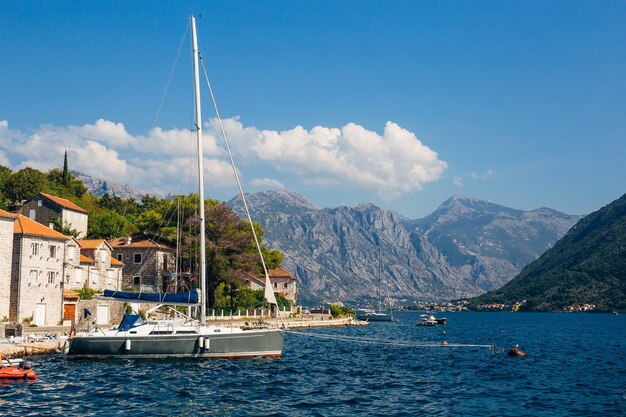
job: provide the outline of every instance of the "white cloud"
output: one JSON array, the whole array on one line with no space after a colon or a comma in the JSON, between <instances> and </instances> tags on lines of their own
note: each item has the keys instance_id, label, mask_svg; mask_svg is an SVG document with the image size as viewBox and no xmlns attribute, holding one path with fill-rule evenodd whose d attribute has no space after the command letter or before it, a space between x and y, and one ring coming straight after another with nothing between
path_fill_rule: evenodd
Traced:
<instances>
[{"instance_id":1,"label":"white cloud","mask_svg":"<svg viewBox=\"0 0 626 417\"><path fill-rule=\"evenodd\" d=\"M285 131L259 130L252 127L244 127L238 119L228 119L225 124L225 129L236 150L247 158L255 157L269 163L276 168L300 176L303 182L311 184L340 184L374 192L384 198L393 198L405 193L421 190L425 184L440 179L448 164L438 158L438 154L423 144L414 134L392 122L387 122L382 135L350 122L341 129L317 126L308 131L301 126Z\"/></svg>"},{"instance_id":2,"label":"white cloud","mask_svg":"<svg viewBox=\"0 0 626 417\"><path fill-rule=\"evenodd\" d=\"M279 189L286 188L280 181L276 179L264 178L255 178L250 181L249 180L249 185L256 187L273 188L277 188Z\"/></svg>"},{"instance_id":3,"label":"white cloud","mask_svg":"<svg viewBox=\"0 0 626 417\"><path fill-rule=\"evenodd\" d=\"M250 162L269 165L276 169L296 175L304 184L339 185L373 192L386 199L421 190L425 184L438 180L447 168L447 163L439 159L438 154L419 140L413 133L392 122L387 122L381 135L354 123L349 123L341 128L317 126L309 130L299 126L284 131L264 130L244 126L237 117L223 120L239 168ZM150 130L147 135L132 135L126 131L124 124L101 119L92 124L64 127L44 125L30 132L9 129L7 121L0 121L0 161L7 160L17 161L18 167L30 166L44 171L62 165L64 151L68 150L70 168L80 170L90 175L133 185L150 192L167 193L181 192L181 184L194 182L190 178L195 175L195 133L185 129L164 130L158 127ZM205 160L205 184L207 189L231 186L234 182L231 167L226 157L216 120L212 119L205 126L203 141ZM255 178L249 182L255 186L284 187L278 179Z\"/></svg>"},{"instance_id":4,"label":"white cloud","mask_svg":"<svg viewBox=\"0 0 626 417\"><path fill-rule=\"evenodd\" d=\"M493 169L489 168L485 173L481 175L476 173L477 172L471 172L470 175L471 178L477 180L487 181L491 179L495 173Z\"/></svg>"},{"instance_id":5,"label":"white cloud","mask_svg":"<svg viewBox=\"0 0 626 417\"><path fill-rule=\"evenodd\" d=\"M453 179L453 184L458 187L461 187L463 185L463 181L462 177L458 176L455 176Z\"/></svg>"}]
</instances>

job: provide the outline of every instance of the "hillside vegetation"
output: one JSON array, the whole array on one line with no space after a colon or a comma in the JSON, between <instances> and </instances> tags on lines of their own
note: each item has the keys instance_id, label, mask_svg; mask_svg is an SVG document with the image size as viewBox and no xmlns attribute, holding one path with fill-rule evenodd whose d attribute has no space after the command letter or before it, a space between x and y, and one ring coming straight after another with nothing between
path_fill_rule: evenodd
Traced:
<instances>
[{"instance_id":1,"label":"hillside vegetation","mask_svg":"<svg viewBox=\"0 0 626 417\"><path fill-rule=\"evenodd\" d=\"M530 311L557 311L587 304L595 306L594 311L626 311L626 194L610 204L580 220L563 238L536 260L528 265L511 281L501 288L470 300L470 305L476 308L491 304L503 304L510 305L526 300L519 309Z\"/></svg>"}]
</instances>

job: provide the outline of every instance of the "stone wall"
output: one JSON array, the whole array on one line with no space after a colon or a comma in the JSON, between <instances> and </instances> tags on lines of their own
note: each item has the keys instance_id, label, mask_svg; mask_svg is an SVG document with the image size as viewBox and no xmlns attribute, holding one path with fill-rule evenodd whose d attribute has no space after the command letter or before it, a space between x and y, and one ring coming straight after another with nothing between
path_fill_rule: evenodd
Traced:
<instances>
[{"instance_id":1,"label":"stone wall","mask_svg":"<svg viewBox=\"0 0 626 417\"><path fill-rule=\"evenodd\" d=\"M62 318L63 266L63 257L65 241L41 237L24 235L15 235L13 246L13 261L12 265L10 311L9 320L19 322L26 318L32 318L32 322L38 325L51 326L57 325ZM43 322L37 323L37 310L45 312ZM57 247L55 258L50 256L49 247L53 245ZM38 245L38 251L33 255L32 244Z\"/></svg>"},{"instance_id":2,"label":"stone wall","mask_svg":"<svg viewBox=\"0 0 626 417\"><path fill-rule=\"evenodd\" d=\"M62 222L64 226L67 226L78 231L78 238L83 238L87 235L88 225L88 214L71 210L63 209L62 212Z\"/></svg>"},{"instance_id":3,"label":"stone wall","mask_svg":"<svg viewBox=\"0 0 626 417\"><path fill-rule=\"evenodd\" d=\"M173 250L154 248L122 247L116 247L113 251L112 256L117 258L118 254L122 255L121 261L125 263L122 273L122 283L121 288L124 290L136 290L161 292L163 288L163 272L174 272ZM134 277L141 276L141 286L134 285ZM135 263L135 254L141 254L141 263Z\"/></svg>"},{"instance_id":4,"label":"stone wall","mask_svg":"<svg viewBox=\"0 0 626 417\"><path fill-rule=\"evenodd\" d=\"M94 320L98 321L98 306L108 306L108 319L106 323L101 323L101 325L116 325L121 322L125 309L124 302L93 299L91 300L81 300L76 303L76 312L77 316L76 320L78 323L81 319L85 322L83 315L84 309L87 308L92 314L89 323L93 322Z\"/></svg>"},{"instance_id":5,"label":"stone wall","mask_svg":"<svg viewBox=\"0 0 626 417\"><path fill-rule=\"evenodd\" d=\"M9 311L10 299L11 277L11 270L13 247L13 236L14 220L12 219L0 217L0 320L10 315Z\"/></svg>"},{"instance_id":6,"label":"stone wall","mask_svg":"<svg viewBox=\"0 0 626 417\"><path fill-rule=\"evenodd\" d=\"M79 238L85 236L87 232L88 214L65 209L48 199L42 197L36 198L26 202L19 210L19 212L36 221L47 226L54 219L59 220L63 226L66 226L79 231ZM31 215L31 211L34 211L34 219Z\"/></svg>"}]
</instances>

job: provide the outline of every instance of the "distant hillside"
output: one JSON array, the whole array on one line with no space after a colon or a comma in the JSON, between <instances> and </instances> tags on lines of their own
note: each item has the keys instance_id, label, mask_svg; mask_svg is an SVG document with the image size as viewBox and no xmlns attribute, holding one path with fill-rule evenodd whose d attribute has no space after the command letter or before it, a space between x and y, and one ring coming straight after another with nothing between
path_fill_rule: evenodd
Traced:
<instances>
[{"instance_id":1,"label":"distant hillside","mask_svg":"<svg viewBox=\"0 0 626 417\"><path fill-rule=\"evenodd\" d=\"M432 214L424 219L412 220L394 212L380 208L372 204L363 204L353 207L318 208L300 195L287 190L279 190L250 194L248 198L253 218L261 224L265 231L264 241L269 247L283 251L285 267L296 274L299 281L299 294L303 302L313 303L322 301L369 302L378 287L378 254L381 247L383 274L389 285L392 297L400 303L409 303L413 300L440 300L472 296L498 288L515 276L525 264L535 259L561 237L579 218L547 209L542 209L526 212L467 197L455 196L446 201ZM236 198L227 203L241 215L243 211L240 199Z\"/></svg>"},{"instance_id":2,"label":"distant hillside","mask_svg":"<svg viewBox=\"0 0 626 417\"><path fill-rule=\"evenodd\" d=\"M519 275L500 289L470 300L472 306L491 304L513 304L523 300L527 302L521 308L530 311L550 311L563 310L570 306L595 305L596 311L626 311L626 194L617 200L580 220L566 235L540 257L522 270Z\"/></svg>"}]
</instances>

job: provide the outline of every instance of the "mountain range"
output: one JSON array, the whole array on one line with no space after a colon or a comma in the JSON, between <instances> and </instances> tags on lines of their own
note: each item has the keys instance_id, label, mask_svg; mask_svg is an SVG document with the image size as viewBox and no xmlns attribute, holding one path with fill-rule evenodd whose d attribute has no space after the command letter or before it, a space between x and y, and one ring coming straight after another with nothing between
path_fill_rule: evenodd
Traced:
<instances>
[{"instance_id":1,"label":"mountain range","mask_svg":"<svg viewBox=\"0 0 626 417\"><path fill-rule=\"evenodd\" d=\"M510 280L526 265L552 246L580 217L545 208L528 211L517 210L474 198L459 196L450 198L431 214L421 219L411 220L397 213L369 204L347 207L319 208L297 193L282 189L246 195L253 217L265 230L264 243L284 253L284 267L295 274L299 281L299 294L301 303L310 304L328 301L338 301L366 304L373 303L379 290L387 291L399 303L417 300L439 300L469 297L497 289ZM241 215L243 206L237 197L226 203Z\"/></svg>"},{"instance_id":2,"label":"mountain range","mask_svg":"<svg viewBox=\"0 0 626 417\"><path fill-rule=\"evenodd\" d=\"M106 193L108 193L110 197L132 198L140 202L145 193L129 185L117 183L106 179L96 178L78 171L72 170L71 174L84 183L87 188L89 193L101 197Z\"/></svg>"},{"instance_id":3,"label":"mountain range","mask_svg":"<svg viewBox=\"0 0 626 417\"><path fill-rule=\"evenodd\" d=\"M469 305L479 309L496 304L512 305L520 302L520 309L531 311L550 311L563 310L574 311L590 309L597 311L626 311L626 194L608 205L582 219L560 240L540 257L528 265L512 280L501 288L471 300Z\"/></svg>"}]
</instances>

